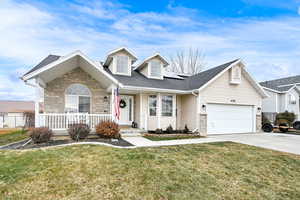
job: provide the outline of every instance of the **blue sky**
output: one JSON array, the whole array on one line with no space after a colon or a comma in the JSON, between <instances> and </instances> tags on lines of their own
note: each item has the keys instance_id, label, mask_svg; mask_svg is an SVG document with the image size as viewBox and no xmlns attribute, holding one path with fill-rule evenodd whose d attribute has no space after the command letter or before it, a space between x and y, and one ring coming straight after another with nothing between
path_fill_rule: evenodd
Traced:
<instances>
[{"instance_id":1,"label":"blue sky","mask_svg":"<svg viewBox=\"0 0 300 200\"><path fill-rule=\"evenodd\" d=\"M23 99L30 100L34 98L34 91L18 79L21 75L49 54L65 55L75 50L79 49L93 59L98 60L103 60L107 52L121 46L126 46L136 53L141 60L155 52L159 52L167 58L180 49L198 48L204 52L207 68L238 58L243 59L254 78L259 81L300 74L300 0L260 0L220 1L214 0L206 1L192 0L178 1L174 0L146 1L120 0L106 1L102 0L88 1L81 0L67 1L54 0L44 1L22 0L0 0L0 16L5 16L0 22L0 99Z\"/></svg>"}]
</instances>

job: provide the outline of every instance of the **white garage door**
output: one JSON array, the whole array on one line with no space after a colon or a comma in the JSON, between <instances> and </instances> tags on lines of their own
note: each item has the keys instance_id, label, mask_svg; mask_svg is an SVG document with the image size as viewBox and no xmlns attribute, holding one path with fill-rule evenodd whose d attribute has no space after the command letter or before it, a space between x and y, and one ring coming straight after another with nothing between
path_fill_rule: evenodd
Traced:
<instances>
[{"instance_id":1,"label":"white garage door","mask_svg":"<svg viewBox=\"0 0 300 200\"><path fill-rule=\"evenodd\" d=\"M233 105L213 104L208 104L207 109L207 130L208 134L217 134L236 133L240 133L253 132L254 123L253 106L243 106Z\"/></svg>"}]
</instances>

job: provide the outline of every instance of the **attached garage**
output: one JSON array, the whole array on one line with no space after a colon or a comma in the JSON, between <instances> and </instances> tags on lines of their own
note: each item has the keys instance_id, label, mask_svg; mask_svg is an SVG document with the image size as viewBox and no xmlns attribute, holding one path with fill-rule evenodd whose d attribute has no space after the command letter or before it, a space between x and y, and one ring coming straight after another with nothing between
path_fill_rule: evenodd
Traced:
<instances>
[{"instance_id":1,"label":"attached garage","mask_svg":"<svg viewBox=\"0 0 300 200\"><path fill-rule=\"evenodd\" d=\"M245 133L255 132L255 123L254 106L239 105L219 104L207 104L207 134L224 134L228 133L232 134Z\"/></svg>"}]
</instances>

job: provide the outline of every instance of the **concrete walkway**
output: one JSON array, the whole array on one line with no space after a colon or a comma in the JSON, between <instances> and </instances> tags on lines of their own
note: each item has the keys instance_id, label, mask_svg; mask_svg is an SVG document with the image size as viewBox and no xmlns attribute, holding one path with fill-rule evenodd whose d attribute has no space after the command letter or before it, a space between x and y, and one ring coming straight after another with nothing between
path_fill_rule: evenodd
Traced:
<instances>
[{"instance_id":1,"label":"concrete walkway","mask_svg":"<svg viewBox=\"0 0 300 200\"><path fill-rule=\"evenodd\" d=\"M273 133L251 133L249 134L237 134L219 135L209 136L205 138L193 139L166 140L164 141L152 141L143 137L124 137L124 139L137 147L149 147L166 146L175 145L194 144L216 142L222 142L229 141L260 147L279 151L296 154L300 155L300 135L296 135Z\"/></svg>"}]
</instances>

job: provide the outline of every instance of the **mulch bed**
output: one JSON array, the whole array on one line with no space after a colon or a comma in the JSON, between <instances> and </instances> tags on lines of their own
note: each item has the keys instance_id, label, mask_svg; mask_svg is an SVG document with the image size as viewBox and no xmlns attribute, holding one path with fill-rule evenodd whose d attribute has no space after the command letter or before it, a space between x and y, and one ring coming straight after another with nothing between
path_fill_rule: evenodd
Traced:
<instances>
[{"instance_id":1,"label":"mulch bed","mask_svg":"<svg viewBox=\"0 0 300 200\"><path fill-rule=\"evenodd\" d=\"M162 134L151 133L148 133L144 134L144 136L148 136L163 137L177 137L192 136L199 136L199 134L192 133L188 133L184 134L185 133L179 133L165 134L166 133Z\"/></svg>"},{"instance_id":2,"label":"mulch bed","mask_svg":"<svg viewBox=\"0 0 300 200\"><path fill-rule=\"evenodd\" d=\"M104 143L116 146L122 147L126 147L135 146L130 143L122 139L116 139L100 138L96 136L89 136L88 138L78 141L79 142L71 140L69 137L65 136L55 136L53 139L46 143L42 143L38 144L33 143L32 141L27 144L26 144L29 140L29 139L15 143L12 144L7 146L2 147L2 148L0 146L0 149L30 149L45 147L61 145L66 144L76 143L85 142L95 142Z\"/></svg>"}]
</instances>

